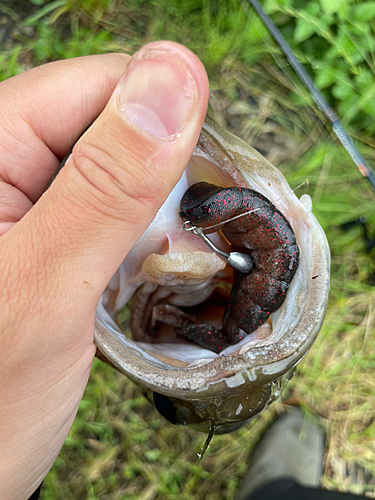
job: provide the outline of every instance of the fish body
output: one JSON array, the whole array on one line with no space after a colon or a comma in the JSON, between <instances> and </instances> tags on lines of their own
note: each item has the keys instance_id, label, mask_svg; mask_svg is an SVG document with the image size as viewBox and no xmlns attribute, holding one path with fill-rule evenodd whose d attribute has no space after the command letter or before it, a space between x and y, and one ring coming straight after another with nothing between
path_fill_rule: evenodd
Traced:
<instances>
[{"instance_id":1,"label":"fish body","mask_svg":"<svg viewBox=\"0 0 375 500\"><path fill-rule=\"evenodd\" d=\"M282 174L250 146L211 122L206 120L193 155L181 179L157 214L154 221L129 254L107 288L98 306L95 327L95 342L103 357L142 387L162 415L172 422L190 426L205 432L214 425L218 432L229 432L242 425L278 397L289 379L296 364L305 356L320 330L327 306L329 287L330 254L325 234L312 213L311 199L305 194L299 199L291 190ZM164 321L175 309L183 309L179 319L183 322L190 311L220 329L228 296L222 290L232 286L234 277L225 261L210 251L196 236L181 231L180 202L189 187L200 182L210 183L222 189L230 188L251 190L266 198L283 217L295 236L289 247L297 245L300 263L290 278L284 302L269 314L269 319L233 345L224 348L218 354L188 342L179 340L173 332L173 327ZM131 338L126 337L115 322L116 313L131 300ZM228 240L215 233L210 236L222 250L229 250ZM243 293L250 295L247 284Z\"/></svg>"}]
</instances>

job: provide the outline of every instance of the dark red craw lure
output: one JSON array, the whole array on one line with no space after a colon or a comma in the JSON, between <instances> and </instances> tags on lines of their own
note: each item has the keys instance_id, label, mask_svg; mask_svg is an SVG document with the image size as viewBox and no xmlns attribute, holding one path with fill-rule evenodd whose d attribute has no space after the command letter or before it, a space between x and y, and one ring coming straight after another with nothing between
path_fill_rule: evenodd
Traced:
<instances>
[{"instance_id":1,"label":"dark red craw lure","mask_svg":"<svg viewBox=\"0 0 375 500\"><path fill-rule=\"evenodd\" d=\"M210 325L193 323L177 331L177 337L189 340L218 353L228 346L238 343L247 335L266 322L272 312L276 311L282 304L299 264L299 250L294 233L289 223L283 215L265 196L251 189L235 187L223 188L204 182L200 182L191 186L185 193L181 201L180 217L197 227L202 228L206 234L220 230L232 246L233 251L251 254L254 261L254 270L248 274L235 273L229 300L223 318L222 329L218 330ZM247 213L247 214L234 220L232 218Z\"/></svg>"}]
</instances>

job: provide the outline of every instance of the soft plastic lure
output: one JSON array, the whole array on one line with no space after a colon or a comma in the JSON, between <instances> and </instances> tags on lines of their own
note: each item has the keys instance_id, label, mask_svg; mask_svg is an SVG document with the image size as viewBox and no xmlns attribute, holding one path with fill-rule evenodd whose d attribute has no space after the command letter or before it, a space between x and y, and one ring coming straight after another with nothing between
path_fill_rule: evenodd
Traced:
<instances>
[{"instance_id":1,"label":"soft plastic lure","mask_svg":"<svg viewBox=\"0 0 375 500\"><path fill-rule=\"evenodd\" d=\"M299 250L294 233L288 221L278 209L263 195L250 189L237 187L223 188L204 182L200 182L191 186L185 193L181 202L180 217L209 234L220 230L232 246L232 251L251 255L254 262L253 270L247 273L235 272L230 298L224 314L222 328L218 330L210 325L197 323L187 324L177 331L177 336L196 343L219 354L227 346L238 343L247 335L266 322L272 312L276 311L282 304L299 264ZM242 214L247 214L242 217L237 217Z\"/></svg>"}]
</instances>

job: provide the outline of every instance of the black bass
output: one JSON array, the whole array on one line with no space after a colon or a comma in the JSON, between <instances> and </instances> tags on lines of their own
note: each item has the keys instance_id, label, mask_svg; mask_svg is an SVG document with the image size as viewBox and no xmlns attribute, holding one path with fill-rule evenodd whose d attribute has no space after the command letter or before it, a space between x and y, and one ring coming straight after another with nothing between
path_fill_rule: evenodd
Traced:
<instances>
[{"instance_id":1,"label":"black bass","mask_svg":"<svg viewBox=\"0 0 375 500\"><path fill-rule=\"evenodd\" d=\"M206 432L213 427L217 433L229 432L241 426L278 397L289 379L296 364L305 356L320 330L327 307L329 287L330 253L325 234L312 213L311 198L305 194L300 199L293 193L282 174L249 145L207 120L204 125L195 151L180 180L158 212L153 222L134 246L111 281L98 306L95 328L95 342L101 354L113 365L143 387L161 414L173 423L187 425ZM180 217L181 201L193 184L216 194L213 202L211 198L194 199L193 205L201 207L208 199L219 213L219 219L206 216L202 226L208 226L211 241L225 254L233 249L247 252L253 258L255 268L246 280L223 259L194 234L182 229L183 221ZM252 216L257 232L262 234L257 243L251 233L253 226L245 223L247 234L238 249L225 232L221 211L217 207L217 193L229 193L234 196L252 196L261 207L250 211L241 201L243 220L256 210L264 212ZM228 316L228 304L235 306L240 335L215 347L206 337L215 329L219 333ZM129 302L131 313L129 325L132 339L124 335L115 320L117 312ZM262 283L262 310L257 311L258 301L254 280L265 268L268 274ZM238 239L244 225L242 220L240 224L232 224ZM191 336L180 333L187 330L195 331ZM205 325L200 331L190 325ZM276 238L267 236L271 230L275 231ZM207 183L215 189L197 183ZM276 218L270 227L267 222ZM195 342L198 336L203 342Z\"/></svg>"}]
</instances>

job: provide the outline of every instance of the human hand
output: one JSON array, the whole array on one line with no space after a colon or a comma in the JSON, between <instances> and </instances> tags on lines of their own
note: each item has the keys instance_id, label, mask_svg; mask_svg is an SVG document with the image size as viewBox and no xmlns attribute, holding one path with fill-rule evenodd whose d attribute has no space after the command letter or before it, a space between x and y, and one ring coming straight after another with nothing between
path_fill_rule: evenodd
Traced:
<instances>
[{"instance_id":1,"label":"human hand","mask_svg":"<svg viewBox=\"0 0 375 500\"><path fill-rule=\"evenodd\" d=\"M95 351L93 336L95 311L99 299L110 279L136 241L147 227L179 178L193 151L204 119L208 100L208 81L203 67L197 58L185 48L170 42L157 42L146 46L132 58L118 54L88 57L52 63L29 71L0 84L0 267L0 497L5 500L27 499L41 482L54 462L73 421L86 385ZM48 190L44 192L59 163L77 138L96 117L96 121L77 143L66 164Z\"/></svg>"}]
</instances>

